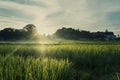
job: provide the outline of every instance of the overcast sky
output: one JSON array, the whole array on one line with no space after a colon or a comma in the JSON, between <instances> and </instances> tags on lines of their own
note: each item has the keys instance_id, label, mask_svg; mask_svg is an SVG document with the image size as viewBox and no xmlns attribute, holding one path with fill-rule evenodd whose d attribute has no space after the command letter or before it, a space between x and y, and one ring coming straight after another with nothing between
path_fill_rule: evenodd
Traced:
<instances>
[{"instance_id":1,"label":"overcast sky","mask_svg":"<svg viewBox=\"0 0 120 80\"><path fill-rule=\"evenodd\" d=\"M55 32L58 28L65 27L72 27L77 29L78 27L80 30L99 31L103 31L106 29L113 31L117 34L119 33L120 35L120 0L0 0L0 29L2 29L6 27L21 28L30 23L31 23L37 26L39 32L41 33L45 33L50 34Z\"/></svg>"}]
</instances>

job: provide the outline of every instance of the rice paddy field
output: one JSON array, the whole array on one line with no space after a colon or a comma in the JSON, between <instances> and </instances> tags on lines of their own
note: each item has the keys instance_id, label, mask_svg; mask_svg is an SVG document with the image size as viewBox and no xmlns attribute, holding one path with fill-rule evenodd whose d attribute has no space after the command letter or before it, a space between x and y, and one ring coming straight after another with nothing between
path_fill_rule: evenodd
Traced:
<instances>
[{"instance_id":1,"label":"rice paddy field","mask_svg":"<svg viewBox=\"0 0 120 80\"><path fill-rule=\"evenodd\" d=\"M120 80L120 42L90 42L70 41L58 41L60 42L49 43L43 44L39 43L9 43L0 43L0 80Z\"/></svg>"}]
</instances>

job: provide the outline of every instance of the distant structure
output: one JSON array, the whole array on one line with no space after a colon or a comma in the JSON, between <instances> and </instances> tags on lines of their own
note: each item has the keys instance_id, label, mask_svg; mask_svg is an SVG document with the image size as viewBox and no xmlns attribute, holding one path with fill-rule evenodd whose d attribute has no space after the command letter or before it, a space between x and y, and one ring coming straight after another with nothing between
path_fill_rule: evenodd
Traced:
<instances>
[{"instance_id":1,"label":"distant structure","mask_svg":"<svg viewBox=\"0 0 120 80\"><path fill-rule=\"evenodd\" d=\"M116 40L120 41L120 35L118 33Z\"/></svg>"},{"instance_id":2,"label":"distant structure","mask_svg":"<svg viewBox=\"0 0 120 80\"><path fill-rule=\"evenodd\" d=\"M96 40L104 40L108 41L111 40L115 40L116 38L116 37L113 32L111 32L106 29L105 32L101 32L97 31L99 32L95 32L91 33L93 34L93 39Z\"/></svg>"}]
</instances>

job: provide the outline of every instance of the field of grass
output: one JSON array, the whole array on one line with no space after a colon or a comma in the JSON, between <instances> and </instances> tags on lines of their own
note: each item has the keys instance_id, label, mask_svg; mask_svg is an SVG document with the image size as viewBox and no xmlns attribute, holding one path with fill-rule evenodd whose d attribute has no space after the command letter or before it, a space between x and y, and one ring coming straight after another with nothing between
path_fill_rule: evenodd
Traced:
<instances>
[{"instance_id":1,"label":"field of grass","mask_svg":"<svg viewBox=\"0 0 120 80\"><path fill-rule=\"evenodd\" d=\"M69 41L63 41L65 42L60 42L47 44L25 43L0 43L0 80L120 80L120 43L118 42L89 42Z\"/></svg>"}]
</instances>

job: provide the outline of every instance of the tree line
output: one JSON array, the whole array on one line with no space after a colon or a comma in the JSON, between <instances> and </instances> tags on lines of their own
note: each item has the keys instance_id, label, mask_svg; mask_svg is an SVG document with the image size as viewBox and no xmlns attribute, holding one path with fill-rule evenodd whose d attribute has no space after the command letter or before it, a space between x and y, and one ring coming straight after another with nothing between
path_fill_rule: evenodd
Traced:
<instances>
[{"instance_id":1,"label":"tree line","mask_svg":"<svg viewBox=\"0 0 120 80\"><path fill-rule=\"evenodd\" d=\"M8 41L19 40L26 40L35 39L36 37L35 36L37 35L37 31L36 26L33 25L33 24L29 24L27 25L21 29L9 28L4 28L4 29L0 31L0 40L4 41Z\"/></svg>"},{"instance_id":2,"label":"tree line","mask_svg":"<svg viewBox=\"0 0 120 80\"><path fill-rule=\"evenodd\" d=\"M54 37L62 39L78 40L98 40L102 41L107 40L120 40L120 37L116 37L116 36L113 32L109 32L107 29L105 32L99 32L101 31L95 32L93 32L82 30L70 28L66 28L64 27L60 29L58 29L54 34L53 33Z\"/></svg>"},{"instance_id":3,"label":"tree line","mask_svg":"<svg viewBox=\"0 0 120 80\"><path fill-rule=\"evenodd\" d=\"M90 31L81 30L81 32L79 29L67 28L63 27L62 29L58 29L53 35L54 35L54 37L65 39L77 40L84 39L92 39L92 33L91 35Z\"/></svg>"},{"instance_id":4,"label":"tree line","mask_svg":"<svg viewBox=\"0 0 120 80\"><path fill-rule=\"evenodd\" d=\"M7 41L22 40L30 40L45 39L62 39L77 40L96 40L94 39L99 40L105 40L105 38L109 37L110 39L111 34L114 38L114 33L112 32L95 32L95 33L88 31L76 29L71 28L67 28L63 27L63 28L57 30L54 34L46 36L44 35L40 35L38 34L36 26L33 24L29 24L27 25L21 29L9 28L5 28L2 30L0 30L0 40L3 41ZM119 38L115 38L118 40L120 39L120 37L117 37ZM107 33L109 36L106 36Z\"/></svg>"}]
</instances>

